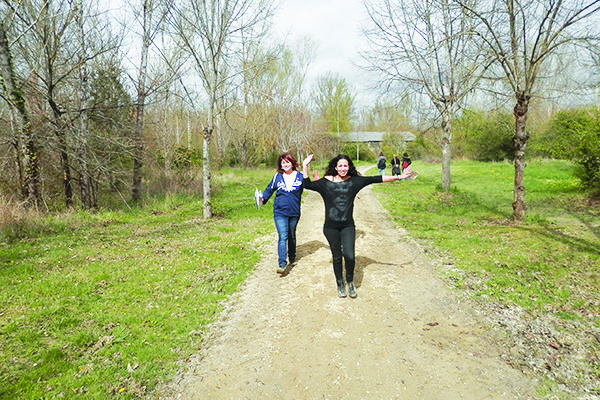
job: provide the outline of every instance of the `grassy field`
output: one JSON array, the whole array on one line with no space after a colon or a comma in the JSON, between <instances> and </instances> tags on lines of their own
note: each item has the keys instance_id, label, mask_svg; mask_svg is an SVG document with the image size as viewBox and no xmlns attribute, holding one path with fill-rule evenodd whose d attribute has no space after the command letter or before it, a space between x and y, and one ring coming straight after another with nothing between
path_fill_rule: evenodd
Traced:
<instances>
[{"instance_id":1,"label":"grassy field","mask_svg":"<svg viewBox=\"0 0 600 400\"><path fill-rule=\"evenodd\" d=\"M506 305L516 304L531 313L555 311L567 319L589 319L596 327L600 327L600 305L597 294L600 288L600 206L578 191L578 182L572 176L572 165L558 161L535 161L528 164L525 175L527 220L518 224L512 222L512 192L514 168L510 163L482 163L463 161L452 164L452 189L448 192L440 191L441 166L414 163L413 169L421 174L414 182L402 182L397 185L377 185L376 190L384 196L381 202L391 213L399 224L410 232L410 236L421 240L454 265L457 274L452 278L460 288L467 277L470 283L479 282L478 286L469 288L475 296L481 296Z\"/></svg>"},{"instance_id":2,"label":"grassy field","mask_svg":"<svg viewBox=\"0 0 600 400\"><path fill-rule=\"evenodd\" d=\"M214 220L203 221L201 198L168 197L133 211L62 214L25 220L4 228L0 241L0 399L113 398L133 399L150 394L156 385L174 375L178 363L202 347L203 332L220 310L220 303L242 283L260 257L261 238L274 232L270 206L255 210L252 195L254 187L265 188L273 170L235 170L225 170L215 175ZM531 162L526 169L528 220L520 224L511 223L513 165L460 161L452 164L452 191L439 192L440 166L416 162L413 168L421 174L415 181L374 186L397 222L436 257L445 260L440 272L458 287L481 301L520 306L532 315L554 312L566 320L576 320L596 328L600 327L599 279L600 251L600 209L579 192L568 163L551 161Z\"/></svg>"},{"instance_id":3,"label":"grassy field","mask_svg":"<svg viewBox=\"0 0 600 400\"><path fill-rule=\"evenodd\" d=\"M202 331L220 310L220 302L237 288L260 258L258 243L264 234L272 232L272 212L266 207L258 211L254 206L253 192L255 185L264 188L273 172L236 170L219 173L214 200L215 218L207 222L202 219L202 199L167 197L145 208L128 212L108 212L64 214L26 222L5 230L0 249L0 399L42 399L65 398L105 399L113 397L139 398L175 372L175 363L196 352L202 344ZM15 232L25 237L17 239Z\"/></svg>"}]
</instances>

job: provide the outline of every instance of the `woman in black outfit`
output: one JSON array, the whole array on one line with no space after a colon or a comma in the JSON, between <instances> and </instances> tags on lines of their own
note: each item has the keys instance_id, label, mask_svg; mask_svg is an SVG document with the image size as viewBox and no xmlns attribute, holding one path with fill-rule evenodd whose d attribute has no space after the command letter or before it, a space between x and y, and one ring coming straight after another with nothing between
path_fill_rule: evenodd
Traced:
<instances>
[{"instance_id":1,"label":"woman in black outfit","mask_svg":"<svg viewBox=\"0 0 600 400\"><path fill-rule=\"evenodd\" d=\"M355 265L355 226L353 218L354 199L362 188L373 183L389 182L407 178L416 174L408 168L401 174L396 176L374 176L362 177L357 171L350 158L345 155L339 155L330 160L323 178L313 181L309 179L308 167L313 158L311 153L303 162L304 189L317 191L323 198L325 206L325 219L323 231L329 243L333 260L333 267L337 285L339 297L346 297L346 290L343 277L342 257L345 261L346 275L346 281L349 295L353 298L357 296L353 280Z\"/></svg>"}]
</instances>

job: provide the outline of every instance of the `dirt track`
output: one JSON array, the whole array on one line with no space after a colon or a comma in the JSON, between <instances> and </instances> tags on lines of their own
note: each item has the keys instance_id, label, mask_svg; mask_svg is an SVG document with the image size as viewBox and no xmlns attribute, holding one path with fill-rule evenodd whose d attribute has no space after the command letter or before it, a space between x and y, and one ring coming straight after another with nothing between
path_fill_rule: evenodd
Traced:
<instances>
[{"instance_id":1,"label":"dirt track","mask_svg":"<svg viewBox=\"0 0 600 400\"><path fill-rule=\"evenodd\" d=\"M303 212L298 229L298 265L282 278L276 274L276 234L265 246L265 256L239 292L229 300L220 320L211 327L211 335L203 352L193 357L180 378L163 391L162 399L417 399L421 400L482 399L532 399L535 383L502 361L492 333L463 300L453 294L437 276L436 266L402 230L398 229L367 186L355 203L357 269L355 276L358 298L338 299L329 248L322 233L323 204L319 194L306 190L303 196ZM402 185L408 182L394 183L388 185Z\"/></svg>"}]
</instances>

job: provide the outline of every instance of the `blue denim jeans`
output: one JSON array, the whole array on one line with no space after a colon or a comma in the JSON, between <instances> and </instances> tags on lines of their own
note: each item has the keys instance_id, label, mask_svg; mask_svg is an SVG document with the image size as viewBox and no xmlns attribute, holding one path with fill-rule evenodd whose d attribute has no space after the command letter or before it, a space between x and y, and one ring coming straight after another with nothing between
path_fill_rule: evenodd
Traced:
<instances>
[{"instance_id":1,"label":"blue denim jeans","mask_svg":"<svg viewBox=\"0 0 600 400\"><path fill-rule=\"evenodd\" d=\"M286 266L286 260L289 254L290 263L295 261L296 255L296 230L299 220L299 216L291 217L287 217L278 215L274 215L274 220L278 235L278 266Z\"/></svg>"}]
</instances>

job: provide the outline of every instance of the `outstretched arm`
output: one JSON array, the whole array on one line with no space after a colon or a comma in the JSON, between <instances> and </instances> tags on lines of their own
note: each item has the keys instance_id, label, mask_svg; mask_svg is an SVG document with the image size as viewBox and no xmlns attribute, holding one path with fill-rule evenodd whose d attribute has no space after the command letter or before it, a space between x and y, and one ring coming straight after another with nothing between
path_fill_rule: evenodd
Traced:
<instances>
[{"instance_id":1,"label":"outstretched arm","mask_svg":"<svg viewBox=\"0 0 600 400\"><path fill-rule=\"evenodd\" d=\"M399 176L390 175L386 175L381 178L383 178L382 182L389 182L396 181L407 178L416 176L419 175L415 172L413 172L412 173L410 165L409 167L405 168L401 175L397 175Z\"/></svg>"}]
</instances>

